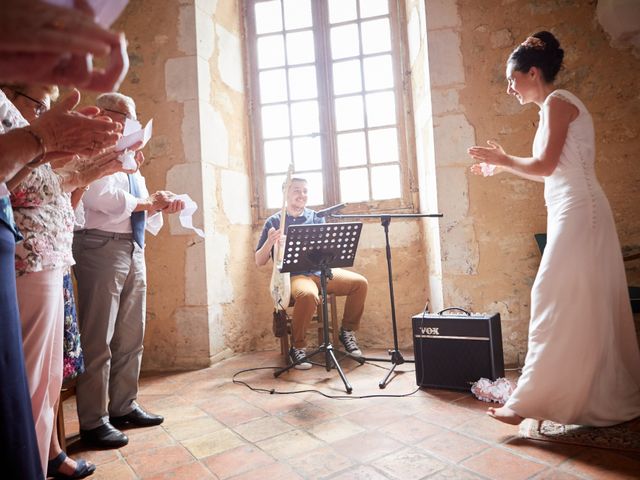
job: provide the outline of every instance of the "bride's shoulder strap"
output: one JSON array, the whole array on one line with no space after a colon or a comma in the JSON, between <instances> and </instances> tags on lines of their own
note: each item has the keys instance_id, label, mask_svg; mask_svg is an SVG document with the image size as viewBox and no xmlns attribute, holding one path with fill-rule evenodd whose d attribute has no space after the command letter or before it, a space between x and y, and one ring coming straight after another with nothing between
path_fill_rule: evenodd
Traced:
<instances>
[{"instance_id":1,"label":"bride's shoulder strap","mask_svg":"<svg viewBox=\"0 0 640 480\"><path fill-rule=\"evenodd\" d=\"M566 90L562 89L557 89L550 93L548 97L547 96L547 101L553 98L557 98L565 101L573 105L578 108L581 112L588 111L583 103L577 96L570 92Z\"/></svg>"}]
</instances>

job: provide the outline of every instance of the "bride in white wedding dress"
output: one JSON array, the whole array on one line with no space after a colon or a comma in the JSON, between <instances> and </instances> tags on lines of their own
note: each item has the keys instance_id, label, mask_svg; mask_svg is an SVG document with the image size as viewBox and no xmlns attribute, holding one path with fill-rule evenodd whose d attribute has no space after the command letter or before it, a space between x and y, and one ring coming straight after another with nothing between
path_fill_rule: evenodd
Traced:
<instances>
[{"instance_id":1,"label":"bride in white wedding dress","mask_svg":"<svg viewBox=\"0 0 640 480\"><path fill-rule=\"evenodd\" d=\"M508 94L516 96L522 105L532 102L540 107L540 121L533 144L533 157L523 158L506 154L500 145L490 141L488 147L473 146L467 151L478 163L470 167L473 173L486 176L503 171L545 183L544 193L547 210L547 243L531 294L531 315L526 361L517 387L503 408L489 408L488 414L504 423L519 424L524 418L545 419L560 423L599 426L614 425L640 416L640 356L633 322L620 246L609 203L595 176L595 137L592 119L584 104L571 92L555 89L553 82L562 64L563 52L556 38L550 32L538 32L527 39L513 51L507 63Z\"/></svg>"}]
</instances>

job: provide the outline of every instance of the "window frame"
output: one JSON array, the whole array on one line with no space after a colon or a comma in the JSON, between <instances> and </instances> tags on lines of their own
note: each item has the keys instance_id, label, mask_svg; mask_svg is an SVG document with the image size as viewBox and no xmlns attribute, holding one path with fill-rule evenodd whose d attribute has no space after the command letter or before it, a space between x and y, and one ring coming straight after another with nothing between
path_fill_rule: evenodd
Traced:
<instances>
[{"instance_id":1,"label":"window frame","mask_svg":"<svg viewBox=\"0 0 640 480\"><path fill-rule=\"evenodd\" d=\"M415 138L412 111L406 18L404 8L405 0L388 0L391 37L391 54L393 66L396 127L398 131L398 163L400 171L400 184L401 194L399 198L358 202L349 202L349 213L382 213L391 211L408 213L417 211L416 157L413 139ZM310 0L314 22L320 18L321 25L313 25L314 39L320 30L320 41L315 42L315 63L318 94L317 98L319 115L322 171L323 177L323 204L313 207L320 209L340 202L339 194L340 186L334 101L337 96L332 95L332 60L330 50L330 27L328 16L328 3L324 0ZM255 31L254 5L264 0L242 0L245 53L248 60L245 75L247 90L248 129L250 138L253 199L252 206L256 223L260 223L282 207L266 208L266 177L264 160L257 48L258 36ZM380 55L376 53L354 57L362 59ZM362 131L375 130L366 126ZM363 84L362 96L367 92ZM370 170L371 164L367 162L366 167ZM369 174L369 188L371 192L371 182ZM367 154L370 145L366 142ZM287 100L288 105L294 102Z\"/></svg>"}]
</instances>

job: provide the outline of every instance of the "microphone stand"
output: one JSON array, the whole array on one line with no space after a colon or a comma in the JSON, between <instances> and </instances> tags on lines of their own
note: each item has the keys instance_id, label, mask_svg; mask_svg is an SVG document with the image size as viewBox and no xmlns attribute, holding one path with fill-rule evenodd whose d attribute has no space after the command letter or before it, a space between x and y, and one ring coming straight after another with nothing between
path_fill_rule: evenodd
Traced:
<instances>
[{"instance_id":1,"label":"microphone stand","mask_svg":"<svg viewBox=\"0 0 640 480\"><path fill-rule=\"evenodd\" d=\"M392 363L392 367L384 378L379 383L379 388L384 389L388 383L390 377L393 373L396 367L406 362L411 362L415 363L415 360L405 360L399 350L398 341L394 294L392 274L391 251L389 237L389 225L392 218L408 218L431 217L441 217L444 215L439 213L437 214L383 214L379 215L375 214L329 214L333 218L379 218L384 229L386 248L386 254L391 311L392 326L394 345L393 350L389 349L388 352L391 358L372 358L362 357L366 361L384 361Z\"/></svg>"}]
</instances>

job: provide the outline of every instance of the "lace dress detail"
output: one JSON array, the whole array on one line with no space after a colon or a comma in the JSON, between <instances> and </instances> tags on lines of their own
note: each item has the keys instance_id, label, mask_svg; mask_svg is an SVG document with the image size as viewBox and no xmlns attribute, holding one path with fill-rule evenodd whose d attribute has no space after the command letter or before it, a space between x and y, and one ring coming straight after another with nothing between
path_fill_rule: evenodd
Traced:
<instances>
[{"instance_id":1,"label":"lace dress detail","mask_svg":"<svg viewBox=\"0 0 640 480\"><path fill-rule=\"evenodd\" d=\"M580 111L577 118L571 122L558 166L551 175L545 178L545 200L547 208L547 242L532 292L528 350L524 368L516 389L506 405L522 417L551 420L558 423L600 426L617 424L640 416L640 358L632 316L620 246L612 213L607 199L595 175L595 135L591 116L582 102L567 90L555 90L545 101L555 97L571 103ZM543 133L547 120L544 106L540 113L540 124L534 140L533 155L541 154Z\"/></svg>"}]
</instances>

